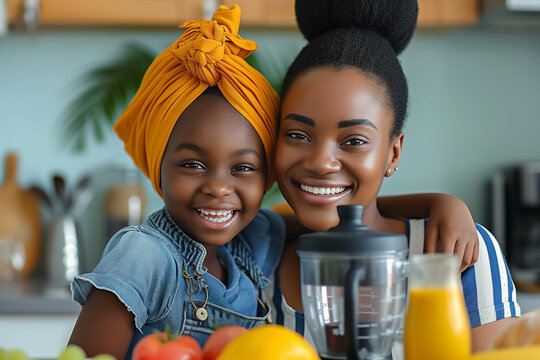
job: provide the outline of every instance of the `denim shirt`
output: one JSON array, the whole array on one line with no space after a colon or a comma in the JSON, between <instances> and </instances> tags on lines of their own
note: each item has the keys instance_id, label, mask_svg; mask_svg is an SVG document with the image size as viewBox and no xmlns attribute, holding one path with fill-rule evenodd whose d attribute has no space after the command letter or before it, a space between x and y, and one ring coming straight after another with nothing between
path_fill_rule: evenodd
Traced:
<instances>
[{"instance_id":1,"label":"denim shirt","mask_svg":"<svg viewBox=\"0 0 540 360\"><path fill-rule=\"evenodd\" d=\"M227 286L210 274L202 264L207 250L199 243L188 237L173 221L166 210L162 209L154 213L140 226L133 226L122 229L111 238L104 250L100 260L93 272L77 276L71 284L73 299L83 305L93 287L114 293L134 316L135 332L125 359L130 359L134 345L145 335L152 333L154 329L163 330L168 324L173 332L192 336L202 345L215 328L227 325L238 325L249 329L266 321L271 311L262 289L269 284L268 277L272 274L281 258L285 233L285 226L280 216L269 210L261 209L252 222L230 242L218 249L218 255L228 274ZM209 316L203 322L196 317L195 310L203 306Z\"/></svg>"}]
</instances>

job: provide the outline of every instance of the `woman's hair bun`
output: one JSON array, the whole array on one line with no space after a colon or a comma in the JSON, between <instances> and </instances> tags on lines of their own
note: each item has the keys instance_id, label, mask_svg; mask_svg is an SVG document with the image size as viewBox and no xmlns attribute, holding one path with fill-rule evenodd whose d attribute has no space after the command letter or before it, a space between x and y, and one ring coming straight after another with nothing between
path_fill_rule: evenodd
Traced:
<instances>
[{"instance_id":1,"label":"woman's hair bun","mask_svg":"<svg viewBox=\"0 0 540 360\"><path fill-rule=\"evenodd\" d=\"M324 32L340 28L353 27L375 31L388 40L397 54L404 50L413 36L416 25L418 13L418 7L417 0L295 0L295 6L296 16L299 28L306 39L310 41Z\"/></svg>"}]
</instances>

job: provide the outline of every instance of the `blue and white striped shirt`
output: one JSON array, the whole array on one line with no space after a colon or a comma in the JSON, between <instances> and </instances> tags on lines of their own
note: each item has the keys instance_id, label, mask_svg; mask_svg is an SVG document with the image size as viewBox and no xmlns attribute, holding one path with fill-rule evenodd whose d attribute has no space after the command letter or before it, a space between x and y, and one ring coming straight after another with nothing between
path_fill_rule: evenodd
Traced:
<instances>
[{"instance_id":1,"label":"blue and white striped shirt","mask_svg":"<svg viewBox=\"0 0 540 360\"><path fill-rule=\"evenodd\" d=\"M481 225L476 224L477 232L479 239L479 252L478 261L472 266L463 272L461 278L463 291L471 327L472 328L505 318L520 316L521 311L516 299L516 290L511 278L507 265L498 243L492 234ZM304 314L293 309L287 304L281 292L279 281L279 267L272 278L273 283L267 293L272 309L272 315L275 323L283 325L298 332L313 344L311 336L304 320ZM407 220L407 235L409 239L409 256L423 252L425 227L427 220L422 219L416 220Z\"/></svg>"}]
</instances>

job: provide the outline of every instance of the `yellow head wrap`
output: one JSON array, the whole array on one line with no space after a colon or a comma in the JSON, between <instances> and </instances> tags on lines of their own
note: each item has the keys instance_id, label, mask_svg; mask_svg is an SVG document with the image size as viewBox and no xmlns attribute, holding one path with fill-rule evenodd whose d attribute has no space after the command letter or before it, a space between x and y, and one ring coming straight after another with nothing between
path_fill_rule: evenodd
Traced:
<instances>
[{"instance_id":1,"label":"yellow head wrap","mask_svg":"<svg viewBox=\"0 0 540 360\"><path fill-rule=\"evenodd\" d=\"M263 75L249 65L244 58L257 49L256 43L238 36L240 8L234 4L230 9L222 4L214 14L211 20L198 20L185 22L178 27L186 29L182 36L158 56L149 67L135 96L113 127L116 133L125 144L124 148L136 164L151 181L156 192L162 197L160 182L160 170L162 158L172 130L178 118L188 106L210 86L218 86L227 101L249 121L263 142L268 166L268 178L267 187L271 185L273 177L272 169L277 127L278 96Z\"/></svg>"}]
</instances>

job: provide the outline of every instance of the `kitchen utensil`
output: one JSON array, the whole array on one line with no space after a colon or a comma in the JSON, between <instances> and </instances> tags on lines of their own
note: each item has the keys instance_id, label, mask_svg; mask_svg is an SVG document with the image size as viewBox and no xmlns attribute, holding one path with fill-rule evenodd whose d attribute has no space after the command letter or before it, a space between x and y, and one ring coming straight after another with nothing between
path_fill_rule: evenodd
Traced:
<instances>
[{"instance_id":1,"label":"kitchen utensil","mask_svg":"<svg viewBox=\"0 0 540 360\"><path fill-rule=\"evenodd\" d=\"M42 202L47 206L49 210L52 210L53 206L52 202L49 196L42 188L36 185L33 185L28 188L28 191L32 193L36 198Z\"/></svg>"},{"instance_id":2,"label":"kitchen utensil","mask_svg":"<svg viewBox=\"0 0 540 360\"><path fill-rule=\"evenodd\" d=\"M62 213L66 212L67 204L67 199L66 182L64 178L60 175L56 174L54 175L53 176L53 182L54 188L56 195L57 201L58 199L59 212Z\"/></svg>"},{"instance_id":3,"label":"kitchen utensil","mask_svg":"<svg viewBox=\"0 0 540 360\"><path fill-rule=\"evenodd\" d=\"M72 191L67 204L68 211L74 213L80 211L75 211L76 208L84 208L88 203L90 199L90 194L89 187L91 183L91 179L89 175L86 175L79 180Z\"/></svg>"},{"instance_id":4,"label":"kitchen utensil","mask_svg":"<svg viewBox=\"0 0 540 360\"><path fill-rule=\"evenodd\" d=\"M337 206L340 222L338 226L325 232L302 235L299 240L298 251L301 260L302 300L307 323L320 356L324 359L387 359L390 355L392 346L399 339L405 304L405 268L408 251L407 238L403 235L391 233L375 232L362 223L363 205Z\"/></svg>"},{"instance_id":5,"label":"kitchen utensil","mask_svg":"<svg viewBox=\"0 0 540 360\"><path fill-rule=\"evenodd\" d=\"M82 266L81 259L84 259L84 254L81 253L80 234L78 223L75 218L69 215L64 215L53 218L49 227L45 264L47 277L51 284L60 285L68 284L75 276L80 274Z\"/></svg>"},{"instance_id":6,"label":"kitchen utensil","mask_svg":"<svg viewBox=\"0 0 540 360\"><path fill-rule=\"evenodd\" d=\"M93 192L90 188L91 183L91 179L89 175L84 176L78 181L74 187L69 188L64 178L59 175L54 175L53 178L54 193L50 195L38 185L31 185L28 190L37 198L46 205L49 210L52 211L54 216L62 216L67 214L71 214L77 219L88 204L91 198Z\"/></svg>"},{"instance_id":7,"label":"kitchen utensil","mask_svg":"<svg viewBox=\"0 0 540 360\"><path fill-rule=\"evenodd\" d=\"M408 284L409 290L409 299L405 323L404 342L405 358L420 360L469 360L470 356L471 342L470 326L463 297L459 267L461 262L459 256L447 254L423 254L421 255L413 255L410 261Z\"/></svg>"},{"instance_id":8,"label":"kitchen utensil","mask_svg":"<svg viewBox=\"0 0 540 360\"><path fill-rule=\"evenodd\" d=\"M84 269L85 247L81 239L78 221L79 217L91 198L90 181L90 176L84 176L78 181L74 187L68 188L66 181L59 175L54 175L53 180L56 202L60 205L58 210L53 214L53 218L49 227L47 242L47 248L45 262L45 270L49 281L60 286L68 283Z\"/></svg>"},{"instance_id":9,"label":"kitchen utensil","mask_svg":"<svg viewBox=\"0 0 540 360\"><path fill-rule=\"evenodd\" d=\"M23 277L31 274L39 263L41 247L42 225L42 220L38 200L31 192L20 187L16 179L16 175L18 158L15 153L8 153L5 158L5 177L4 182L0 188L0 236L10 239L16 243L13 246L16 258L14 260L15 272Z\"/></svg>"}]
</instances>

